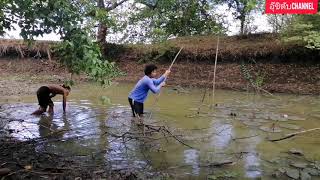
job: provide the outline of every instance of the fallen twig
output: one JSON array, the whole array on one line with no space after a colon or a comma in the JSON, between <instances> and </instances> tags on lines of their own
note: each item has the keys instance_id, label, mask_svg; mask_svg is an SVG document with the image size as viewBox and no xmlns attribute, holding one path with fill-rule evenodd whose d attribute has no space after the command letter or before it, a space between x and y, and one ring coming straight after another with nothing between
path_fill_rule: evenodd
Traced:
<instances>
[{"instance_id":1,"label":"fallen twig","mask_svg":"<svg viewBox=\"0 0 320 180\"><path fill-rule=\"evenodd\" d=\"M58 173L46 172L42 172L38 171L29 170L25 172L28 172L42 175L61 175L64 173Z\"/></svg>"},{"instance_id":2,"label":"fallen twig","mask_svg":"<svg viewBox=\"0 0 320 180\"><path fill-rule=\"evenodd\" d=\"M221 162L213 163L205 165L200 165L200 167L220 167L226 165L230 165L234 163L233 161L224 161L226 162Z\"/></svg>"},{"instance_id":3,"label":"fallen twig","mask_svg":"<svg viewBox=\"0 0 320 180\"><path fill-rule=\"evenodd\" d=\"M268 139L269 141L274 142L283 140L288 139L297 135L313 131L320 130L320 128L312 128L314 129L310 129L306 130L293 133L288 134L281 138L275 139Z\"/></svg>"},{"instance_id":4,"label":"fallen twig","mask_svg":"<svg viewBox=\"0 0 320 180\"><path fill-rule=\"evenodd\" d=\"M241 139L246 139L259 136L259 134L254 135L250 136L236 138L232 138L233 142L234 141Z\"/></svg>"}]
</instances>

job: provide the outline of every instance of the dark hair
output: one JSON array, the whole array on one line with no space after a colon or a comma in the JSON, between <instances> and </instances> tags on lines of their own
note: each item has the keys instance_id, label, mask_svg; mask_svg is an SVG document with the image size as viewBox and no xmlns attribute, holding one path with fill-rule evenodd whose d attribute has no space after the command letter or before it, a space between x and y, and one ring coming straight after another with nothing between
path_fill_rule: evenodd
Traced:
<instances>
[{"instance_id":1,"label":"dark hair","mask_svg":"<svg viewBox=\"0 0 320 180\"><path fill-rule=\"evenodd\" d=\"M157 69L157 66L153 64L148 64L150 65L146 65L144 71L145 75L149 76L149 74L150 76L152 72Z\"/></svg>"},{"instance_id":2,"label":"dark hair","mask_svg":"<svg viewBox=\"0 0 320 180\"><path fill-rule=\"evenodd\" d=\"M63 84L62 87L70 91L71 91L71 87L67 85Z\"/></svg>"}]
</instances>

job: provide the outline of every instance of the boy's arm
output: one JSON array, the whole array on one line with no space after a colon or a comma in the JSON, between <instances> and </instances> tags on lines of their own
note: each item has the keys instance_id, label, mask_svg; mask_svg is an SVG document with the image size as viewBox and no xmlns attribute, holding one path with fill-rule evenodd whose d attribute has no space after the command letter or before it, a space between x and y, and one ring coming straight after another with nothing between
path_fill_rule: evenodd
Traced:
<instances>
[{"instance_id":1,"label":"boy's arm","mask_svg":"<svg viewBox=\"0 0 320 180\"><path fill-rule=\"evenodd\" d=\"M66 102L67 98L66 93L64 93L63 98L63 112L67 111L66 110Z\"/></svg>"},{"instance_id":2,"label":"boy's arm","mask_svg":"<svg viewBox=\"0 0 320 180\"><path fill-rule=\"evenodd\" d=\"M163 74L160 78L156 79L152 79L153 82L155 86L157 86L162 83L165 79L165 77Z\"/></svg>"},{"instance_id":3,"label":"boy's arm","mask_svg":"<svg viewBox=\"0 0 320 180\"><path fill-rule=\"evenodd\" d=\"M170 70L166 70L166 71L160 78L156 79L152 79L154 84L157 86L160 85L164 80L165 82L165 80L169 75L171 71Z\"/></svg>"},{"instance_id":4,"label":"boy's arm","mask_svg":"<svg viewBox=\"0 0 320 180\"><path fill-rule=\"evenodd\" d=\"M54 110L53 111L54 106L52 102L50 105L49 103L49 107L48 112L49 114L53 114Z\"/></svg>"},{"instance_id":5,"label":"boy's arm","mask_svg":"<svg viewBox=\"0 0 320 180\"><path fill-rule=\"evenodd\" d=\"M164 83L159 84L161 85L155 86L155 85L152 80L151 80L147 82L147 84L150 90L154 93L159 93L161 88L164 84Z\"/></svg>"}]
</instances>

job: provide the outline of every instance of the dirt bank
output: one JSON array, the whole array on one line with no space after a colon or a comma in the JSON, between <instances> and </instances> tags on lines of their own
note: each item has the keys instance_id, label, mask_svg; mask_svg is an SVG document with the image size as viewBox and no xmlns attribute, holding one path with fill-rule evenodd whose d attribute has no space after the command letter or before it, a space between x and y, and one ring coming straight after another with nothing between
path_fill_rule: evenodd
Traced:
<instances>
[{"instance_id":1,"label":"dirt bank","mask_svg":"<svg viewBox=\"0 0 320 180\"><path fill-rule=\"evenodd\" d=\"M305 66L294 64L258 64L256 65L248 65L247 67L251 74L255 72L261 71L264 76L263 84L262 88L271 92L305 94L320 94L320 66ZM168 80L168 84L185 86L208 87L212 87L212 77L214 66L210 64L202 64L188 63L189 64L179 63L173 66L172 73ZM240 69L241 64L231 63L221 64L217 66L216 83L216 87L220 89L245 90L248 88L248 81L243 76ZM131 82L136 82L143 74L143 68L144 66L135 62L120 62L120 66L123 71L127 72L127 76L119 78L118 81ZM160 71L162 71L170 65L168 64L159 65Z\"/></svg>"},{"instance_id":2,"label":"dirt bank","mask_svg":"<svg viewBox=\"0 0 320 180\"><path fill-rule=\"evenodd\" d=\"M67 79L70 75L58 62L54 61L45 61L37 59L11 59L5 58L7 59L0 59L0 95L6 96L15 95L17 96L25 94L34 94L38 88L42 85L50 83L59 84L63 83L64 80Z\"/></svg>"},{"instance_id":3,"label":"dirt bank","mask_svg":"<svg viewBox=\"0 0 320 180\"><path fill-rule=\"evenodd\" d=\"M70 75L55 61L43 61L31 59L26 59L22 60L16 59L0 59L0 95L7 95L33 94L40 85L50 83L61 83ZM262 88L271 92L302 94L320 94L320 65L279 64L274 64L270 63L264 64L261 63L253 65L245 65L254 78L255 72L260 72L260 74L264 74L262 82ZM172 73L168 81L168 85L178 85L188 87L192 86L201 87L212 87L212 79L213 65L206 63L191 63L179 62L173 66ZM244 77L239 64L235 63L224 63L217 66L216 87L220 89L243 90L247 90L249 83ZM139 78L143 76L143 71L144 65L134 61L119 60L118 64L121 70L126 72L126 76L117 78L116 81L123 82L128 82L135 83ZM170 64L165 63L155 63L159 66L160 72L165 70ZM82 76L77 81L81 81L88 80Z\"/></svg>"}]
</instances>

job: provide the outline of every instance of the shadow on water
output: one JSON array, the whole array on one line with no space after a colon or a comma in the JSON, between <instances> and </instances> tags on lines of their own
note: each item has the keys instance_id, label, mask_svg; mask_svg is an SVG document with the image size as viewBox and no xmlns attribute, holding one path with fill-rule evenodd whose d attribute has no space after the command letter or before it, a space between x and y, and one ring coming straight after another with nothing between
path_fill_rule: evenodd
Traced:
<instances>
[{"instance_id":1,"label":"shadow on water","mask_svg":"<svg viewBox=\"0 0 320 180\"><path fill-rule=\"evenodd\" d=\"M301 136L277 143L272 143L266 140L266 137L279 136L300 130L320 127L320 106L319 97L309 96L278 95L272 98L239 92L223 91L218 91L216 96L217 106L211 114L208 107L201 108L201 113L195 114L201 98L201 91L197 89L191 89L186 93L178 94L168 90L164 92L150 120L147 124L152 124L156 127L165 126L170 132L181 140L194 148L187 147L173 138L148 128L144 129L134 123L130 110L127 104L127 95L132 85L117 85L106 90L90 85L85 85L78 88L71 96L66 114L62 113L61 102L55 102L55 114L51 116L47 114L39 116L33 116L29 113L36 109L37 105L26 99L33 99L27 96L24 104L12 102L0 108L0 116L7 120L5 128L13 131L8 135L23 141L31 139L40 139L44 141L38 149L45 148L53 152L66 154L77 157L88 157L96 163L103 164L115 170L126 169L132 169L141 173L158 172L169 174L170 177L181 178L185 177L217 179L229 177L254 179L260 177L273 179L272 173L287 165L279 162L270 166L268 160L282 157L286 159L288 155L286 152L293 148L303 151L306 160L320 161L320 155L318 149L319 141L317 132ZM147 117L155 97L151 97L146 103ZM101 104L99 96L106 96L110 98L110 104ZM216 165L224 162L231 162L224 166ZM97 92L93 96L92 91ZM209 103L209 99L205 103Z\"/></svg>"}]
</instances>

